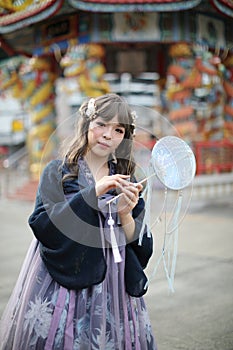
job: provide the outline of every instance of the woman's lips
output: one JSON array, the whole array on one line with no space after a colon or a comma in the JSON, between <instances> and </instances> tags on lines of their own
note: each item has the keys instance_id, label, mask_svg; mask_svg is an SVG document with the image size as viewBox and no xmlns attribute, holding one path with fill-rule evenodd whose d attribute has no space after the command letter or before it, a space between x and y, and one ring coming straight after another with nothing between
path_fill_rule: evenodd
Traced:
<instances>
[{"instance_id":1,"label":"woman's lips","mask_svg":"<svg viewBox=\"0 0 233 350\"><path fill-rule=\"evenodd\" d=\"M110 145L105 143L99 142L97 143L102 147L106 148L110 148Z\"/></svg>"}]
</instances>

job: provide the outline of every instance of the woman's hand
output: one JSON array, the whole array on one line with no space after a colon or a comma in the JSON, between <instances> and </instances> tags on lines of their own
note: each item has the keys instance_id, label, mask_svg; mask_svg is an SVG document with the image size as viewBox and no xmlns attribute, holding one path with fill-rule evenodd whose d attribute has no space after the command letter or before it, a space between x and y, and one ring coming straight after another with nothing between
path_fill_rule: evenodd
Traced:
<instances>
[{"instance_id":1,"label":"woman's hand","mask_svg":"<svg viewBox=\"0 0 233 350\"><path fill-rule=\"evenodd\" d=\"M127 181L127 185L122 188L122 195L119 197L118 202L118 214L122 217L128 215L133 209L137 204L139 199L139 193L142 189L144 187L140 184L135 184Z\"/></svg>"},{"instance_id":2,"label":"woman's hand","mask_svg":"<svg viewBox=\"0 0 233 350\"><path fill-rule=\"evenodd\" d=\"M128 186L129 184L128 180L130 176L128 175L115 174L115 175L108 176L104 176L101 180L97 181L95 187L97 197L106 193L110 190L113 189L117 189L121 192L122 191L124 187Z\"/></svg>"},{"instance_id":3,"label":"woman's hand","mask_svg":"<svg viewBox=\"0 0 233 350\"><path fill-rule=\"evenodd\" d=\"M122 190L122 195L119 197L118 202L118 212L121 224L123 228L128 242L132 241L134 238L135 226L135 222L131 214L131 212L138 202L139 197L139 193L142 189L144 187L140 184L138 184L128 183Z\"/></svg>"},{"instance_id":4,"label":"woman's hand","mask_svg":"<svg viewBox=\"0 0 233 350\"><path fill-rule=\"evenodd\" d=\"M97 181L95 186L96 192L97 197L106 193L111 189L118 189L121 193L119 197L117 206L118 210L118 214L123 228L128 241L132 240L134 236L135 227L135 223L133 218L131 212L136 205L138 201L139 197L139 192L142 191L143 186L138 183L134 184L134 183L128 181L130 177L127 175L116 174L111 176L104 176L101 180Z\"/></svg>"}]
</instances>

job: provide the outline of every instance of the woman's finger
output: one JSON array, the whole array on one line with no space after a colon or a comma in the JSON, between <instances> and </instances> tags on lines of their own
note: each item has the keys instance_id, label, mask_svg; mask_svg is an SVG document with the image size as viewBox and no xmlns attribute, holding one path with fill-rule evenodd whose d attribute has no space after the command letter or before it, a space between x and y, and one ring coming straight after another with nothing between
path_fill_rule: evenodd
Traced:
<instances>
[{"instance_id":1,"label":"woman's finger","mask_svg":"<svg viewBox=\"0 0 233 350\"><path fill-rule=\"evenodd\" d=\"M128 182L126 179L130 177L126 175L120 175L116 174L118 175L109 176L105 176L100 180L96 182L96 187L95 185L97 197L98 196L101 195L105 193L109 190L114 188L120 190L128 184Z\"/></svg>"}]
</instances>

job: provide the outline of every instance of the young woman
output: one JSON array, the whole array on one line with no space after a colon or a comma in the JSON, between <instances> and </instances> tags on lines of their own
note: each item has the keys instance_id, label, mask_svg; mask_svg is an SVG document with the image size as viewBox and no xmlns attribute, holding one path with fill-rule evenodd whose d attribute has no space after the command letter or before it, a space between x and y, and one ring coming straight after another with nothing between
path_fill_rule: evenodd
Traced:
<instances>
[{"instance_id":1,"label":"young woman","mask_svg":"<svg viewBox=\"0 0 233 350\"><path fill-rule=\"evenodd\" d=\"M2 349L17 350L47 350L52 349L65 350L155 350L156 346L143 297L146 291L145 286L147 279L143 271L152 255L152 237L143 223L144 211L144 202L140 195L142 187L134 177L135 165L132 152L135 123L135 117L125 100L114 94L109 94L84 102L80 109L75 137L66 150L63 159L51 161L44 169L39 186L34 210L29 219L29 224L36 238L31 245L16 286L2 319ZM139 245L139 235L143 239Z\"/></svg>"}]
</instances>

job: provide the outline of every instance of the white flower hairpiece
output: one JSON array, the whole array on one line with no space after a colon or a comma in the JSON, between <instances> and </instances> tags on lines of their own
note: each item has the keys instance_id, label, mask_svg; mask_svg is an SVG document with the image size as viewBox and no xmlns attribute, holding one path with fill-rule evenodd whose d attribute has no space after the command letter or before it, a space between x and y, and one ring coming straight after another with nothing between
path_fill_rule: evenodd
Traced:
<instances>
[{"instance_id":1,"label":"white flower hairpiece","mask_svg":"<svg viewBox=\"0 0 233 350\"><path fill-rule=\"evenodd\" d=\"M95 100L94 98L91 98L88 103L87 110L86 109L86 114L88 118L94 117L96 113L96 109Z\"/></svg>"},{"instance_id":2,"label":"white flower hairpiece","mask_svg":"<svg viewBox=\"0 0 233 350\"><path fill-rule=\"evenodd\" d=\"M135 137L136 133L136 120L138 116L137 115L135 111L132 111L131 113L132 121L133 119L132 125L134 129L133 130L133 134Z\"/></svg>"},{"instance_id":3,"label":"white flower hairpiece","mask_svg":"<svg viewBox=\"0 0 233 350\"><path fill-rule=\"evenodd\" d=\"M131 116L133 120L133 121L132 125L135 126L136 126L136 120L138 116L137 115L135 111L133 111L131 112Z\"/></svg>"}]
</instances>

